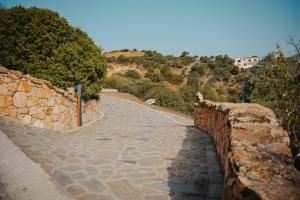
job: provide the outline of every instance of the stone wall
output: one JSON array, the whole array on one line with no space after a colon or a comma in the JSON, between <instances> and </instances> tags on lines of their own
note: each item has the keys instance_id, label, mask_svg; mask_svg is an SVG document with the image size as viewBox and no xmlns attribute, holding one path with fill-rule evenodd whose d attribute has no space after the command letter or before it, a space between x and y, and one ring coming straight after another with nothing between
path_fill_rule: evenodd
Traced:
<instances>
[{"instance_id":1,"label":"stone wall","mask_svg":"<svg viewBox=\"0 0 300 200\"><path fill-rule=\"evenodd\" d=\"M211 135L216 147L224 173L224 188L223 199L265 199L267 200L300 199L300 177L299 173L293 166L293 161L289 146L290 141L287 132L282 129L279 125L274 114L271 110L257 104L216 103L208 101L198 101L195 110L195 126Z\"/></svg>"},{"instance_id":2,"label":"stone wall","mask_svg":"<svg viewBox=\"0 0 300 200\"><path fill-rule=\"evenodd\" d=\"M62 131L68 130L77 127L77 100L73 92L63 90L54 86L49 82L44 80L35 78L29 75L24 75L17 71L9 70L3 67L0 67L0 115L12 116L27 124L30 124L36 127ZM84 104L83 122L85 123L96 120L100 117L100 100L91 100Z\"/></svg>"}]
</instances>

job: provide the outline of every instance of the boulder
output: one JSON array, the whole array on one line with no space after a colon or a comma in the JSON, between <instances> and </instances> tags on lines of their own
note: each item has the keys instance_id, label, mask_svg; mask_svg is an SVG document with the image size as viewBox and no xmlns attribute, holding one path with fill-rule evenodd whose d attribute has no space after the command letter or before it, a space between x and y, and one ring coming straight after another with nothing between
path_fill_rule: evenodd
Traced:
<instances>
[{"instance_id":1,"label":"boulder","mask_svg":"<svg viewBox=\"0 0 300 200\"><path fill-rule=\"evenodd\" d=\"M155 103L155 99L149 99L145 101L146 104L151 105Z\"/></svg>"}]
</instances>

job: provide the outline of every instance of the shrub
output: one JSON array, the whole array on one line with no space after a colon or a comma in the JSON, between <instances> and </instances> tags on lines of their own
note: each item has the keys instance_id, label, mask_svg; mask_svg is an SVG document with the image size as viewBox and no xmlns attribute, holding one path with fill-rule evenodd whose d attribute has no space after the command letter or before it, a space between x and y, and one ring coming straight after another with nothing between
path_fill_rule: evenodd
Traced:
<instances>
[{"instance_id":1,"label":"shrub","mask_svg":"<svg viewBox=\"0 0 300 200\"><path fill-rule=\"evenodd\" d=\"M199 81L200 76L198 72L197 71L193 71L189 74L188 79L188 85L192 87L192 89L193 87L195 91L199 91L200 88Z\"/></svg>"},{"instance_id":2,"label":"shrub","mask_svg":"<svg viewBox=\"0 0 300 200\"><path fill-rule=\"evenodd\" d=\"M165 77L171 73L171 68L168 66L163 66L160 70L161 75Z\"/></svg>"},{"instance_id":3,"label":"shrub","mask_svg":"<svg viewBox=\"0 0 300 200\"><path fill-rule=\"evenodd\" d=\"M141 75L137 72L134 70L130 70L126 72L125 75L127 77L136 79L140 79L141 77Z\"/></svg>"},{"instance_id":4,"label":"shrub","mask_svg":"<svg viewBox=\"0 0 300 200\"><path fill-rule=\"evenodd\" d=\"M171 73L167 78L168 81L173 84L177 84L177 85L182 83L184 79L184 77L181 73L180 75Z\"/></svg>"},{"instance_id":5,"label":"shrub","mask_svg":"<svg viewBox=\"0 0 300 200\"><path fill-rule=\"evenodd\" d=\"M18 70L49 81L55 85L62 88L72 87L78 84L83 84L85 99L95 97L101 89L102 78L105 76L107 65L100 48L97 47L92 40L86 33L77 28L70 26L66 19L59 16L59 14L48 9L28 8L29 9L19 6L8 9L0 9L0 63L9 69Z\"/></svg>"},{"instance_id":6,"label":"shrub","mask_svg":"<svg viewBox=\"0 0 300 200\"><path fill-rule=\"evenodd\" d=\"M233 75L237 75L239 72L239 68L237 66L233 66L231 70L230 71L231 74Z\"/></svg>"},{"instance_id":7,"label":"shrub","mask_svg":"<svg viewBox=\"0 0 300 200\"><path fill-rule=\"evenodd\" d=\"M201 64L196 64L192 66L191 71L195 71L198 72L200 76L202 76L206 74L207 70L207 66L203 64L199 65Z\"/></svg>"},{"instance_id":8,"label":"shrub","mask_svg":"<svg viewBox=\"0 0 300 200\"><path fill-rule=\"evenodd\" d=\"M194 88L188 85L183 85L185 86L180 87L179 93L184 100L184 101L188 102L186 101L194 101L195 97L195 94L196 92Z\"/></svg>"},{"instance_id":9,"label":"shrub","mask_svg":"<svg viewBox=\"0 0 300 200\"><path fill-rule=\"evenodd\" d=\"M156 100L156 104L157 104L164 107L171 108L178 111L184 111L184 102L180 95L177 93L166 88L167 87L157 86L159 87L155 87L146 92L145 97L146 99L150 98L154 98Z\"/></svg>"},{"instance_id":10,"label":"shrub","mask_svg":"<svg viewBox=\"0 0 300 200\"><path fill-rule=\"evenodd\" d=\"M219 99L217 92L215 91L211 85L206 85L203 89L202 94L204 99L207 99L213 101L218 101Z\"/></svg>"},{"instance_id":11,"label":"shrub","mask_svg":"<svg viewBox=\"0 0 300 200\"><path fill-rule=\"evenodd\" d=\"M217 67L216 66L215 63L211 62L208 62L208 66L207 64L208 68L209 68L213 70Z\"/></svg>"},{"instance_id":12,"label":"shrub","mask_svg":"<svg viewBox=\"0 0 300 200\"><path fill-rule=\"evenodd\" d=\"M155 72L153 68L150 68L145 75L145 78L149 78L151 81L155 82L159 82L163 81L163 78L159 72Z\"/></svg>"},{"instance_id":13,"label":"shrub","mask_svg":"<svg viewBox=\"0 0 300 200\"><path fill-rule=\"evenodd\" d=\"M199 60L202 62L208 63L206 62L210 61L210 58L206 56L201 56Z\"/></svg>"}]
</instances>

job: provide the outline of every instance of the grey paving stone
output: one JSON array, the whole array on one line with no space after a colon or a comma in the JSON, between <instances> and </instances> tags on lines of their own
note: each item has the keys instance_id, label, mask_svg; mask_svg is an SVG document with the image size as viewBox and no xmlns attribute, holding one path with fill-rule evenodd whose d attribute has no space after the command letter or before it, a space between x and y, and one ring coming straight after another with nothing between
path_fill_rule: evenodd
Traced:
<instances>
[{"instance_id":1,"label":"grey paving stone","mask_svg":"<svg viewBox=\"0 0 300 200\"><path fill-rule=\"evenodd\" d=\"M89 166L85 166L83 167L84 169L88 174L89 175L95 175L99 172L98 171L95 167Z\"/></svg>"},{"instance_id":2,"label":"grey paving stone","mask_svg":"<svg viewBox=\"0 0 300 200\"><path fill-rule=\"evenodd\" d=\"M78 200L112 200L114 199L110 197L105 195L89 194L85 194L87 195L83 195L78 198Z\"/></svg>"},{"instance_id":3,"label":"grey paving stone","mask_svg":"<svg viewBox=\"0 0 300 200\"><path fill-rule=\"evenodd\" d=\"M76 165L70 165L65 167L64 166L63 170L70 171L77 171L81 169L82 168Z\"/></svg>"},{"instance_id":4,"label":"grey paving stone","mask_svg":"<svg viewBox=\"0 0 300 200\"><path fill-rule=\"evenodd\" d=\"M64 186L66 186L72 183L73 183L72 179L67 175L60 170L56 170L58 171L54 171L52 174L53 178L57 181Z\"/></svg>"},{"instance_id":5,"label":"grey paving stone","mask_svg":"<svg viewBox=\"0 0 300 200\"><path fill-rule=\"evenodd\" d=\"M90 190L94 192L103 192L105 190L105 186L98 180L95 178L91 178L91 179L79 182L83 185Z\"/></svg>"},{"instance_id":6,"label":"grey paving stone","mask_svg":"<svg viewBox=\"0 0 300 200\"><path fill-rule=\"evenodd\" d=\"M75 173L71 173L71 177L76 180L81 180L86 178L88 177L84 174L86 173L80 172L73 172Z\"/></svg>"},{"instance_id":7,"label":"grey paving stone","mask_svg":"<svg viewBox=\"0 0 300 200\"><path fill-rule=\"evenodd\" d=\"M112 192L119 198L122 199L126 200L129 199L141 199L141 193L128 182L129 181L123 180L118 181L108 182L107 184Z\"/></svg>"},{"instance_id":8,"label":"grey paving stone","mask_svg":"<svg viewBox=\"0 0 300 200\"><path fill-rule=\"evenodd\" d=\"M92 165L97 165L95 166L101 165L110 164L111 162L112 161L101 159L91 159L87 160L87 164L88 163Z\"/></svg>"},{"instance_id":9,"label":"grey paving stone","mask_svg":"<svg viewBox=\"0 0 300 200\"><path fill-rule=\"evenodd\" d=\"M67 150L61 147L56 148L53 152L54 154L58 154L58 155L67 153Z\"/></svg>"},{"instance_id":10,"label":"grey paving stone","mask_svg":"<svg viewBox=\"0 0 300 200\"><path fill-rule=\"evenodd\" d=\"M78 185L72 185L66 188L68 192L70 192L72 195L77 196L84 194L86 191L84 188Z\"/></svg>"}]
</instances>

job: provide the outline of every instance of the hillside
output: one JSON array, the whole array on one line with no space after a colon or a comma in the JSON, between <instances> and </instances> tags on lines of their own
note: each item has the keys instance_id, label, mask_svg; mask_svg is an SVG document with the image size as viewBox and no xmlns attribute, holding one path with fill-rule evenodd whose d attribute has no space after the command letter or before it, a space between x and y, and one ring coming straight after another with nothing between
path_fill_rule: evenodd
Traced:
<instances>
[{"instance_id":1,"label":"hillside","mask_svg":"<svg viewBox=\"0 0 300 200\"><path fill-rule=\"evenodd\" d=\"M126 49L125 50L108 52L106 53L105 54L106 57L116 57L116 58L120 56L129 57L139 57L144 56L145 53L141 51L133 51L135 50L131 51Z\"/></svg>"},{"instance_id":2,"label":"hillside","mask_svg":"<svg viewBox=\"0 0 300 200\"><path fill-rule=\"evenodd\" d=\"M176 57L171 55L163 55L155 51L131 51L129 50L125 52L123 51L114 51L105 54L108 64L108 75L109 77L115 74L120 74L125 75L128 70L133 70L140 74L141 78L148 78L154 82L159 82L165 85L169 89L173 91L178 92L182 86L188 85L192 86L196 91L200 90L208 99L218 101L231 101L235 102L239 101L239 93L241 92L243 79L248 73L244 71L240 71L233 66L233 60L227 56L205 57L190 56L188 52L183 52L180 56Z\"/></svg>"}]
</instances>

